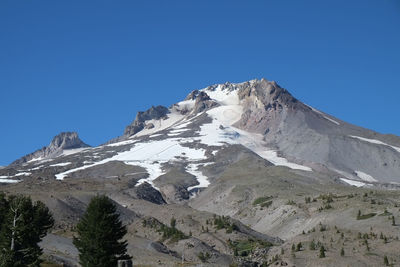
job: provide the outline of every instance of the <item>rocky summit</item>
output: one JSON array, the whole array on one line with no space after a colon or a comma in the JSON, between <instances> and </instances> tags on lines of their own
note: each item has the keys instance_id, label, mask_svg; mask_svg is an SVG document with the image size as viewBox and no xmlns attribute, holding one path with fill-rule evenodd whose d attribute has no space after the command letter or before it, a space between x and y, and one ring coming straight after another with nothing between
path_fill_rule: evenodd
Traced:
<instances>
[{"instance_id":1,"label":"rocky summit","mask_svg":"<svg viewBox=\"0 0 400 267\"><path fill-rule=\"evenodd\" d=\"M303 103L273 81L263 79L237 83L218 84L190 92L186 98L169 107L155 106L138 114L119 136L100 146L90 147L80 140L76 133L62 133L54 138L50 144L0 169L0 189L7 193L23 193L46 203L56 218L56 228L44 240L41 245L46 255L53 261L70 266L78 266L77 250L71 244L75 226L91 197L97 194L106 194L117 204L121 217L128 228L128 253L133 256L134 265L159 266L302 266L383 266L385 255L391 264L399 266L400 209L400 137L380 133L350 124ZM169 227L171 219L176 219L176 226L180 234L172 236L162 232ZM319 254L323 247L325 255Z\"/></svg>"},{"instance_id":2,"label":"rocky summit","mask_svg":"<svg viewBox=\"0 0 400 267\"><path fill-rule=\"evenodd\" d=\"M77 149L89 147L89 145L85 144L78 136L77 132L62 132L53 138L53 139L49 145L42 148L34 152L24 156L21 158L13 162L11 165L16 165L24 163L31 161L38 161L58 156L62 155L65 150Z\"/></svg>"}]
</instances>

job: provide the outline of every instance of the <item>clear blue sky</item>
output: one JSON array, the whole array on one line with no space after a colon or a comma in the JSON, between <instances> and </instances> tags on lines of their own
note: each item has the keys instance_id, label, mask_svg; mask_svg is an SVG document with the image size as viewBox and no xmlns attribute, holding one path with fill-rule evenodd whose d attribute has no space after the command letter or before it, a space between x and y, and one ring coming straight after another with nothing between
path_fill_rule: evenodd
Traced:
<instances>
[{"instance_id":1,"label":"clear blue sky","mask_svg":"<svg viewBox=\"0 0 400 267\"><path fill-rule=\"evenodd\" d=\"M276 81L305 103L349 122L384 133L400 134L400 0L328 0L300 1L296 0L230 1L154 1L150 0L136 1L27 1L1 0L0 5L0 121L1 128L0 149L0 165L4 165L49 143L54 135L62 131L77 131L83 140L92 145L97 145L122 134L125 126L133 120L136 112L160 104L168 106L182 99L192 90L227 81L239 82L262 77Z\"/></svg>"}]
</instances>

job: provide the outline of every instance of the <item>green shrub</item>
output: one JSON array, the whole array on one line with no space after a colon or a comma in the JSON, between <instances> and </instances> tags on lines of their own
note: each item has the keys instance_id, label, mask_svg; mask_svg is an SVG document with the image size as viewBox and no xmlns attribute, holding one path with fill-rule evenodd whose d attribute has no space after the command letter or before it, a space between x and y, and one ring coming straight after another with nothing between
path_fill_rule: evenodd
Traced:
<instances>
[{"instance_id":1,"label":"green shrub","mask_svg":"<svg viewBox=\"0 0 400 267\"><path fill-rule=\"evenodd\" d=\"M360 214L357 216L357 220L362 220L371 218L375 216L377 214L375 213L369 213L367 214Z\"/></svg>"}]
</instances>

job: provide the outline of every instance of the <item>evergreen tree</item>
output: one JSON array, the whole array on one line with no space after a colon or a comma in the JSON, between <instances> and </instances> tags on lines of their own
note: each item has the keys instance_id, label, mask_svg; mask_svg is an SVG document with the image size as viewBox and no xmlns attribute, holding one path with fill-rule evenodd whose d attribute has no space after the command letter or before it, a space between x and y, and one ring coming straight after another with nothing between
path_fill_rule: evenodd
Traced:
<instances>
[{"instance_id":1,"label":"evergreen tree","mask_svg":"<svg viewBox=\"0 0 400 267\"><path fill-rule=\"evenodd\" d=\"M384 259L384 264L385 266L389 266L389 263L388 258L385 254Z\"/></svg>"},{"instance_id":2,"label":"evergreen tree","mask_svg":"<svg viewBox=\"0 0 400 267\"><path fill-rule=\"evenodd\" d=\"M316 249L316 245L314 241L314 239L313 239L310 244L310 250L315 250Z\"/></svg>"},{"instance_id":3,"label":"evergreen tree","mask_svg":"<svg viewBox=\"0 0 400 267\"><path fill-rule=\"evenodd\" d=\"M361 217L361 210L358 210L357 219L358 221Z\"/></svg>"},{"instance_id":4,"label":"evergreen tree","mask_svg":"<svg viewBox=\"0 0 400 267\"><path fill-rule=\"evenodd\" d=\"M392 226L395 226L396 225L394 216L392 216Z\"/></svg>"},{"instance_id":5,"label":"evergreen tree","mask_svg":"<svg viewBox=\"0 0 400 267\"><path fill-rule=\"evenodd\" d=\"M171 228L175 228L176 226L176 219L173 217L172 216L170 223Z\"/></svg>"},{"instance_id":6,"label":"evergreen tree","mask_svg":"<svg viewBox=\"0 0 400 267\"><path fill-rule=\"evenodd\" d=\"M342 256L344 256L345 255L344 248L342 248L340 254Z\"/></svg>"},{"instance_id":7,"label":"evergreen tree","mask_svg":"<svg viewBox=\"0 0 400 267\"><path fill-rule=\"evenodd\" d=\"M78 248L80 263L83 267L108 267L117 266L117 261L121 259L127 259L131 258L126 253L127 241L120 241L127 232L126 228L119 219L119 215L116 211L116 207L112 201L106 196L94 196L91 200L84 215L77 225L77 229L78 237L74 237L73 243Z\"/></svg>"},{"instance_id":8,"label":"evergreen tree","mask_svg":"<svg viewBox=\"0 0 400 267\"><path fill-rule=\"evenodd\" d=\"M320 247L320 253L319 258L325 258L325 251L326 251L323 245Z\"/></svg>"},{"instance_id":9,"label":"evergreen tree","mask_svg":"<svg viewBox=\"0 0 400 267\"><path fill-rule=\"evenodd\" d=\"M54 221L47 207L41 202L32 203L30 197L20 196L11 196L6 200L3 194L0 200L5 206L0 208L1 210L0 220L2 221L0 233L0 266L4 267L31 266L39 266L42 261L38 258L42 255L42 250L38 245L47 232L53 225Z\"/></svg>"}]
</instances>

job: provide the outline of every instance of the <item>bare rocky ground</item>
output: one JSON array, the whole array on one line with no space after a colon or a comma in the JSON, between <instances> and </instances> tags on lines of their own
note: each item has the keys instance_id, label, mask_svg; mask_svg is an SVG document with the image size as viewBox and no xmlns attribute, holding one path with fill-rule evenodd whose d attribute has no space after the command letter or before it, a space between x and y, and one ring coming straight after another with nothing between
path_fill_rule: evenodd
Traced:
<instances>
[{"instance_id":1,"label":"bare rocky ground","mask_svg":"<svg viewBox=\"0 0 400 267\"><path fill-rule=\"evenodd\" d=\"M188 200L182 198L178 201L173 197L160 194L162 200L167 200L168 204L155 197L153 191L140 190L135 186L137 178L124 175L115 178L94 178L90 175L86 178L74 178L58 181L51 179L30 179L17 184L2 186L2 191L12 194L22 192L46 203L52 211L56 220L56 226L52 233L45 238L42 244L46 257L53 261L73 266L77 265L77 252L72 243L73 230L91 197L96 194L106 194L116 202L122 219L128 228L128 252L133 258L135 266L210 266L259 266L263 263L274 266L382 266L386 255L393 266L399 266L400 228L400 197L398 191L359 188L342 185L327 175L292 170L285 167L275 167L252 153L244 153L229 167L217 164L207 166L207 172L219 174L210 186ZM176 218L176 227L184 236L165 237L160 229L164 225L169 226L172 218ZM174 183L191 183L191 177L176 168L166 174L175 177ZM220 230L214 222L224 214L223 225ZM321 245L326 249L326 258L319 258ZM160 177L158 184L165 186L168 177ZM312 241L316 244L314 249L309 248ZM303 246L296 252L299 242ZM90 171L102 173L100 169ZM362 216L357 219L359 209ZM396 224L392 226L392 215ZM345 253L341 257L342 247ZM149 195L155 198L146 199Z\"/></svg>"}]
</instances>

